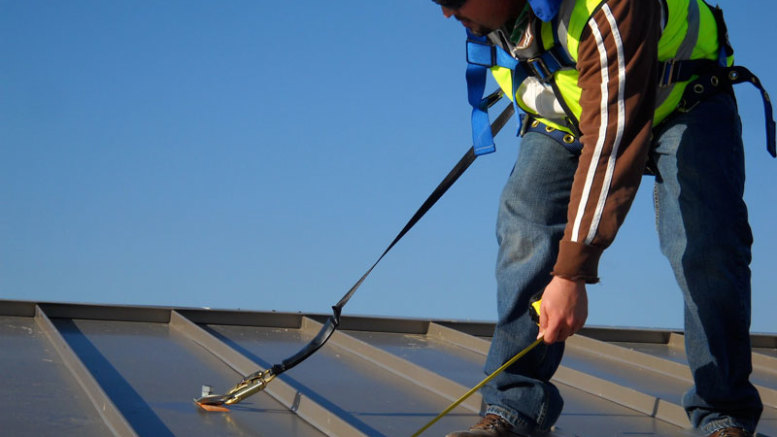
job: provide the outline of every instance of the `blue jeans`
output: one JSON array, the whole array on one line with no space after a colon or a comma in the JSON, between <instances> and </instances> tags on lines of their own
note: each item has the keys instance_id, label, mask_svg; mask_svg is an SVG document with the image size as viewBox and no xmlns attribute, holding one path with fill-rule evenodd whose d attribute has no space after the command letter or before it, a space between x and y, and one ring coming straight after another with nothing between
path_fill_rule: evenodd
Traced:
<instances>
[{"instance_id":1,"label":"blue jeans","mask_svg":"<svg viewBox=\"0 0 777 437\"><path fill-rule=\"evenodd\" d=\"M750 269L752 236L743 199L744 165L741 125L733 96L718 94L701 103L692 112L675 114L655 129L650 158L658 171L654 192L658 233L662 251L670 262L685 300L685 330L686 350L695 385L683 398L683 404L694 427L706 434L730 425L754 431L763 408L758 393L748 379L751 372L750 323ZM496 270L497 281L498 319L484 371L489 374L537 338L537 329L528 312L530 298L541 293L549 282L566 221L570 189L578 158L546 135L528 132L522 139L516 163L501 196L497 224L498 254ZM556 387L549 381L561 361L564 345L558 344L540 346L495 378L482 390L488 413L498 414L513 424L518 432L529 433L550 429L560 415L564 402Z\"/></svg>"}]
</instances>

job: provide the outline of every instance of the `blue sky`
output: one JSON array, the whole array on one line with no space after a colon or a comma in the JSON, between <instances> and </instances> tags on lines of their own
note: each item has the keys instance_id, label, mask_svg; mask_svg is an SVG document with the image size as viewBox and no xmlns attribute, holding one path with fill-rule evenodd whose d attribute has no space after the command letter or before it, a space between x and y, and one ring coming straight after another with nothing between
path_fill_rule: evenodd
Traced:
<instances>
[{"instance_id":1,"label":"blue sky","mask_svg":"<svg viewBox=\"0 0 777 437\"><path fill-rule=\"evenodd\" d=\"M151 305L202 306L217 308L326 313L372 263L425 198L470 145L464 77L463 30L457 22L445 20L432 1L369 2L269 1L0 1L0 299ZM498 195L516 154L515 123L497 137L497 153L481 157L419 225L386 257L345 308L345 314L484 320L495 319L494 225ZM613 247L605 253L600 268L601 284L589 287L590 325L681 328L682 303L670 269L658 250L651 199L653 179L646 178L633 208ZM753 86L737 86L744 127L748 173L746 197L755 238L753 269L753 332L775 332L777 233L777 161L766 155L761 98ZM739 63L753 69L773 93L777 92L777 71L772 48L777 38L777 4L769 0L721 1Z\"/></svg>"}]
</instances>

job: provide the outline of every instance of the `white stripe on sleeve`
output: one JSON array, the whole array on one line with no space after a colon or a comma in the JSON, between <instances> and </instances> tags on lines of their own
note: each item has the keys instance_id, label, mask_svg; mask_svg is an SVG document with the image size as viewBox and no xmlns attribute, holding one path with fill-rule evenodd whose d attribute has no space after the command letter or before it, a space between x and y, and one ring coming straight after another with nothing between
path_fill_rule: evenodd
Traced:
<instances>
[{"instance_id":1,"label":"white stripe on sleeve","mask_svg":"<svg viewBox=\"0 0 777 437\"><path fill-rule=\"evenodd\" d=\"M594 178L602 153L605 141L609 119L608 103L609 99L609 62L602 35L596 22L592 17L588 24L596 41L600 59L601 83L600 122L598 136L593 155L586 176L585 183L576 215L571 238L572 242L579 242L581 222L591 193ZM625 85L625 66L622 39L614 17L609 7L605 4L602 8L610 26L617 52L618 85L616 137L609 157L601 190L598 199L591 225L586 235L584 244L590 244L596 234L609 190L615 166L616 157L622 139L625 121L625 107L624 103Z\"/></svg>"}]
</instances>

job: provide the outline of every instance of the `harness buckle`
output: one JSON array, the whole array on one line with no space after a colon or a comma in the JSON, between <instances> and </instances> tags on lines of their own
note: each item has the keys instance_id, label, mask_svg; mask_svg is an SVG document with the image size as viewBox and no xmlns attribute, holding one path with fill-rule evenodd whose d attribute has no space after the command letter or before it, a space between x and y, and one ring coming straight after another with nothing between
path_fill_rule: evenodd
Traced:
<instances>
[{"instance_id":1,"label":"harness buckle","mask_svg":"<svg viewBox=\"0 0 777 437\"><path fill-rule=\"evenodd\" d=\"M658 83L658 87L665 88L671 86L674 82L675 71L675 67L677 64L677 59L671 59L662 63L662 73L659 78Z\"/></svg>"},{"instance_id":2,"label":"harness buckle","mask_svg":"<svg viewBox=\"0 0 777 437\"><path fill-rule=\"evenodd\" d=\"M503 91L498 87L496 90L487 96L482 99L478 107L481 109L486 111L499 101L504 95Z\"/></svg>"},{"instance_id":3,"label":"harness buckle","mask_svg":"<svg viewBox=\"0 0 777 437\"><path fill-rule=\"evenodd\" d=\"M535 57L525 61L528 68L533 74L533 76L537 77L541 82L546 83L550 82L553 77L553 73L548 67L543 58L539 57Z\"/></svg>"},{"instance_id":4,"label":"harness buckle","mask_svg":"<svg viewBox=\"0 0 777 437\"><path fill-rule=\"evenodd\" d=\"M488 68L490 68L497 64L497 60L495 47L491 43L467 38L466 43L466 59L468 63Z\"/></svg>"}]
</instances>

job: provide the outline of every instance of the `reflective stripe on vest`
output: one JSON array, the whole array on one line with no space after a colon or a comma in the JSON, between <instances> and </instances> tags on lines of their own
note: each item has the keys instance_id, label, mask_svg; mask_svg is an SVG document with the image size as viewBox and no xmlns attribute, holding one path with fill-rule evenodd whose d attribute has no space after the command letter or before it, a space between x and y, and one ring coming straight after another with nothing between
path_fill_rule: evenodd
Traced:
<instances>
[{"instance_id":1,"label":"reflective stripe on vest","mask_svg":"<svg viewBox=\"0 0 777 437\"><path fill-rule=\"evenodd\" d=\"M659 61L694 59L717 59L719 50L715 20L709 8L700 0L664 0L668 11L668 17L659 41L658 53ZM603 0L568 0L563 3L556 19L551 22L543 23L541 33L544 47L548 50L554 43L555 38L547 36L557 35L557 39L573 61L577 60L580 37L592 15L604 4ZM582 90L577 86L579 73L576 69L563 69L553 73L553 78L558 90L557 97L561 99L578 121L582 111L580 101ZM676 109L679 103L688 81L673 84L658 90L656 111L654 117L654 124L658 124ZM515 98L512 75L505 67L495 66L492 70L492 75L505 93L513 99L520 108L527 112L532 112L526 104ZM573 132L568 126L540 117L543 122L558 129L568 132ZM727 62L730 66L734 59L728 58Z\"/></svg>"}]
</instances>

